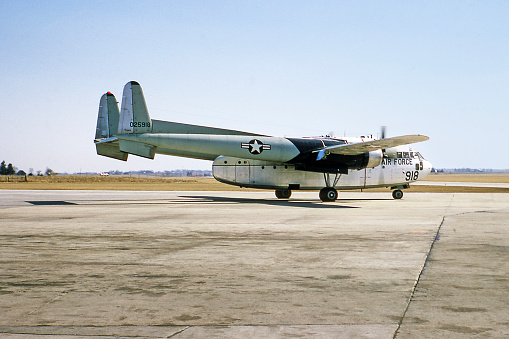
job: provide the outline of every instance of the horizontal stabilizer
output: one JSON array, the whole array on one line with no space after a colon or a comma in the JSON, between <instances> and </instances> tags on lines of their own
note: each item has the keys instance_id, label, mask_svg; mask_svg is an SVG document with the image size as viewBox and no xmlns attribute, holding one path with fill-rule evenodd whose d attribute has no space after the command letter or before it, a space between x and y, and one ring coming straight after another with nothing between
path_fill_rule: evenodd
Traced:
<instances>
[{"instance_id":1,"label":"horizontal stabilizer","mask_svg":"<svg viewBox=\"0 0 509 339\"><path fill-rule=\"evenodd\" d=\"M127 161L128 157L128 153L127 153L120 151L119 144L118 140L110 142L100 142L96 143L96 150L98 155L100 155L120 160L125 161Z\"/></svg>"},{"instance_id":2,"label":"horizontal stabilizer","mask_svg":"<svg viewBox=\"0 0 509 339\"><path fill-rule=\"evenodd\" d=\"M128 140L122 140L122 138L119 142L119 147L122 152L133 154L142 157L150 159L154 159L155 155L155 151L156 147L155 146L144 143Z\"/></svg>"},{"instance_id":3,"label":"horizontal stabilizer","mask_svg":"<svg viewBox=\"0 0 509 339\"><path fill-rule=\"evenodd\" d=\"M356 155L381 149L385 149L403 145L405 145L425 141L429 139L429 137L422 135L408 135L404 136L401 136L370 141L357 143L337 145L326 147L319 151L318 158L319 161L324 155L329 154L352 155Z\"/></svg>"}]
</instances>

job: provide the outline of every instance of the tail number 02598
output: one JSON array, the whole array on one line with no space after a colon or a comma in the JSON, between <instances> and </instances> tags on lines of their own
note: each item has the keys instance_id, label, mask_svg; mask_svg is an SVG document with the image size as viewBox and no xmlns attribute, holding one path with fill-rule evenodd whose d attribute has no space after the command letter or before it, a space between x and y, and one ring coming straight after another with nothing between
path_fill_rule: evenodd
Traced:
<instances>
[{"instance_id":1,"label":"tail number 02598","mask_svg":"<svg viewBox=\"0 0 509 339\"><path fill-rule=\"evenodd\" d=\"M150 122L130 122L130 127L150 127Z\"/></svg>"},{"instance_id":2,"label":"tail number 02598","mask_svg":"<svg viewBox=\"0 0 509 339\"><path fill-rule=\"evenodd\" d=\"M414 181L418 180L419 172L417 171L406 171L405 174L405 180L408 181Z\"/></svg>"}]
</instances>

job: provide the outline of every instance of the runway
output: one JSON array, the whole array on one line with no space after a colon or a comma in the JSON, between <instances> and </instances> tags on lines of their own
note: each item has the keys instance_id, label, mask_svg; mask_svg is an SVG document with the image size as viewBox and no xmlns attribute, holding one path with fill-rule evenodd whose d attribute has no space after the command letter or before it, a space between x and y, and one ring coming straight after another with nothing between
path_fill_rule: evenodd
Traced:
<instances>
[{"instance_id":1,"label":"runway","mask_svg":"<svg viewBox=\"0 0 509 339\"><path fill-rule=\"evenodd\" d=\"M333 203L320 203L317 192L295 192L290 201L278 201L272 192L138 192L113 191L2 191L0 197L0 334L8 338L23 337L27 334L58 337L235 338L259 337L374 338L495 337L509 336L507 309L509 302L509 193L405 193L403 200L393 200L389 192L381 193L340 192L340 199Z\"/></svg>"}]
</instances>

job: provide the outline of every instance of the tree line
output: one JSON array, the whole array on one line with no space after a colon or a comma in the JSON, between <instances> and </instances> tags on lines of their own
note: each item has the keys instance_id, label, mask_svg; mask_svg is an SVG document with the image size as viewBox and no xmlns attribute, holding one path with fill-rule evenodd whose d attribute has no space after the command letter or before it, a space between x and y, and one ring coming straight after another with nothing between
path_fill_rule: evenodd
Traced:
<instances>
[{"instance_id":1,"label":"tree line","mask_svg":"<svg viewBox=\"0 0 509 339\"><path fill-rule=\"evenodd\" d=\"M9 163L7 166L5 161L2 161L0 165L0 175L12 175L16 174L16 171L12 163Z\"/></svg>"},{"instance_id":2,"label":"tree line","mask_svg":"<svg viewBox=\"0 0 509 339\"><path fill-rule=\"evenodd\" d=\"M6 164L5 160L3 160L0 164L0 175L22 175L27 176L27 174L25 171L21 170L17 171L19 169L12 165L12 163ZM57 173L52 170L53 169L47 168L45 169L47 170L43 173L48 176L56 175ZM28 175L28 176L32 176L35 175L33 169L34 168L30 168ZM37 176L43 176L42 171L38 170L37 172Z\"/></svg>"}]
</instances>

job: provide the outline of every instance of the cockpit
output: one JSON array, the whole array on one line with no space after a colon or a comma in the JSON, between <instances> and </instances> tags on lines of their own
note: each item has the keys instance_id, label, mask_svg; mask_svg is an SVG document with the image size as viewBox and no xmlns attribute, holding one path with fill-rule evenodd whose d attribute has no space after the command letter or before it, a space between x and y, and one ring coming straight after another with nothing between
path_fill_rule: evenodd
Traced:
<instances>
[{"instance_id":1,"label":"cockpit","mask_svg":"<svg viewBox=\"0 0 509 339\"><path fill-rule=\"evenodd\" d=\"M396 158L415 158L421 160L425 160L423 156L418 152L414 151L409 151L407 152L396 152Z\"/></svg>"},{"instance_id":2,"label":"cockpit","mask_svg":"<svg viewBox=\"0 0 509 339\"><path fill-rule=\"evenodd\" d=\"M384 156L385 158L400 159L415 159L419 161L421 161L425 160L421 153L407 146L398 146L400 147L396 147L385 149Z\"/></svg>"}]
</instances>

